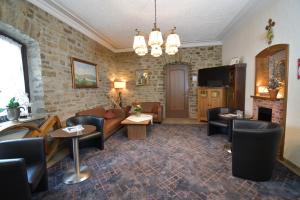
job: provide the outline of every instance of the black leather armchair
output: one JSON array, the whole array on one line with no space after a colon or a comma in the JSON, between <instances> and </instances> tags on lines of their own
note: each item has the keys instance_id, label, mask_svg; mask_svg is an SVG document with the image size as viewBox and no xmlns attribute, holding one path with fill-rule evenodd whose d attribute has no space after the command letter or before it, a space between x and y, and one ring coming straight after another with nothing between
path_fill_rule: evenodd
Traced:
<instances>
[{"instance_id":1,"label":"black leather armchair","mask_svg":"<svg viewBox=\"0 0 300 200\"><path fill-rule=\"evenodd\" d=\"M31 192L44 191L48 189L48 177L47 173L45 153L44 144L44 138L26 138L28 139L13 140L0 142L0 199L19 200L26 200L31 199Z\"/></svg>"},{"instance_id":2,"label":"black leather armchair","mask_svg":"<svg viewBox=\"0 0 300 200\"><path fill-rule=\"evenodd\" d=\"M91 134L80 137L79 138L79 148L83 148L89 146L94 146L102 150L104 149L104 138L103 131L104 119L93 116L76 116L68 119L67 118L66 125L69 126L73 126L81 124L84 125L92 125L96 126L96 132ZM69 147L71 155L72 158L73 156L73 150L72 143L70 143Z\"/></svg>"},{"instance_id":3,"label":"black leather armchair","mask_svg":"<svg viewBox=\"0 0 300 200\"><path fill-rule=\"evenodd\" d=\"M221 108L220 107L216 108L208 109L207 114L208 121L207 132L207 136L220 132L228 134L229 138L230 141L232 139L230 139L232 127L231 126L232 123L228 120L226 120L220 119L219 114L224 113L229 113L233 111L229 108Z\"/></svg>"},{"instance_id":4,"label":"black leather armchair","mask_svg":"<svg viewBox=\"0 0 300 200\"><path fill-rule=\"evenodd\" d=\"M232 172L233 176L247 179L255 181L265 181L271 178L281 137L283 130L279 124L268 122L261 121L243 120L234 120L233 125L232 152Z\"/></svg>"}]
</instances>

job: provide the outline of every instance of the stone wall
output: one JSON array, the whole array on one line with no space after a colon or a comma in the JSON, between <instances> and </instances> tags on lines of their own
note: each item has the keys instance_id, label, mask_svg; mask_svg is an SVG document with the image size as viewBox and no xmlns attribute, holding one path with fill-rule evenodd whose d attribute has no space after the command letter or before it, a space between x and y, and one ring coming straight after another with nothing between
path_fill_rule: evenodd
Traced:
<instances>
[{"instance_id":1,"label":"stone wall","mask_svg":"<svg viewBox=\"0 0 300 200\"><path fill-rule=\"evenodd\" d=\"M112 80L117 79L123 79L127 81L127 88L124 92L124 102L128 105L135 101L159 101L165 106L164 71L164 67L167 63L180 62L186 63L190 65L189 109L190 117L196 118L197 114L197 98L196 93L197 81L192 82L192 75L197 76L197 71L201 68L214 67L222 64L221 46L202 47L192 48L181 48L176 56L162 56L159 58L155 58L149 55L143 57L139 57L133 53L121 53L115 54L91 39L25 0L0 0L0 31L1 31L23 42L28 48L28 56L30 84L30 93L34 111L39 113L44 112L50 114L56 114L65 119L80 110L100 105L109 106L110 102L106 97L107 93L112 92ZM99 89L72 89L72 81L70 57L75 57L98 64L100 68L99 80ZM147 86L135 86L135 71L138 69L148 69L151 74L150 79L150 84Z\"/></svg>"},{"instance_id":2,"label":"stone wall","mask_svg":"<svg viewBox=\"0 0 300 200\"><path fill-rule=\"evenodd\" d=\"M116 66L114 60L115 54L91 39L35 6L24 0L0 0L0 30L8 34L25 43L28 48L28 57L30 76L31 98L34 103L33 107L36 112L45 112L51 114L56 114L65 119L80 110L98 105L110 105L105 95L111 89L111 83L110 78L116 70ZM70 57L75 57L98 64L100 68L100 75L99 88L95 89L72 89L72 83Z\"/></svg>"},{"instance_id":3,"label":"stone wall","mask_svg":"<svg viewBox=\"0 0 300 200\"><path fill-rule=\"evenodd\" d=\"M118 77L115 78L125 80L127 83L127 87L123 94L123 101L128 105L135 101L159 101L165 106L164 70L164 66L169 63L179 62L188 64L190 66L189 79L189 115L192 119L197 117L197 81L192 81L192 76L197 76L198 69L219 66L222 64L222 46L209 46L205 47L181 48L176 56L169 56L164 54L160 58L155 58L148 54L146 56L140 57L133 52L127 53L117 53L116 58L118 69ZM147 69L150 74L150 80L149 85L143 86L136 86L135 81L135 72L140 69Z\"/></svg>"}]
</instances>

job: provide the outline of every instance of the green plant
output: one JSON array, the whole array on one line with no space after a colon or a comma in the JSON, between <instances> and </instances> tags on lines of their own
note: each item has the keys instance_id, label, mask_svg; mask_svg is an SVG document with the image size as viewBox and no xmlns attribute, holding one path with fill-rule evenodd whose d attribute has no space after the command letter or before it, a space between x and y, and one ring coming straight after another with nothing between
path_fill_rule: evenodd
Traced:
<instances>
[{"instance_id":1,"label":"green plant","mask_svg":"<svg viewBox=\"0 0 300 200\"><path fill-rule=\"evenodd\" d=\"M142 107L139 105L135 105L133 109L133 110L135 113L139 113L142 112Z\"/></svg>"},{"instance_id":2,"label":"green plant","mask_svg":"<svg viewBox=\"0 0 300 200\"><path fill-rule=\"evenodd\" d=\"M7 106L7 108L13 109L14 108L18 108L20 105L18 101L17 101L15 97L14 97L12 98L11 98Z\"/></svg>"},{"instance_id":3,"label":"green plant","mask_svg":"<svg viewBox=\"0 0 300 200\"><path fill-rule=\"evenodd\" d=\"M268 89L278 89L281 85L278 79L277 79L273 77L271 78L270 78L269 82Z\"/></svg>"}]
</instances>

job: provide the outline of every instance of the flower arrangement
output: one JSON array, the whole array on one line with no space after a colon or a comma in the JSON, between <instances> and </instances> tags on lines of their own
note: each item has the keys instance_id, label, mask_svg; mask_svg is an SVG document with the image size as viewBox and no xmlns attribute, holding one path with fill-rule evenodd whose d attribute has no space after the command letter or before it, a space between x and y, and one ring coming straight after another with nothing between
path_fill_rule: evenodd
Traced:
<instances>
[{"instance_id":1,"label":"flower arrangement","mask_svg":"<svg viewBox=\"0 0 300 200\"><path fill-rule=\"evenodd\" d=\"M281 85L278 79L277 79L273 77L271 79L270 77L268 88L270 90L274 90L279 89L279 88Z\"/></svg>"},{"instance_id":2,"label":"flower arrangement","mask_svg":"<svg viewBox=\"0 0 300 200\"><path fill-rule=\"evenodd\" d=\"M142 110L142 107L140 105L137 105L133 106L133 113L137 115L141 114Z\"/></svg>"}]
</instances>

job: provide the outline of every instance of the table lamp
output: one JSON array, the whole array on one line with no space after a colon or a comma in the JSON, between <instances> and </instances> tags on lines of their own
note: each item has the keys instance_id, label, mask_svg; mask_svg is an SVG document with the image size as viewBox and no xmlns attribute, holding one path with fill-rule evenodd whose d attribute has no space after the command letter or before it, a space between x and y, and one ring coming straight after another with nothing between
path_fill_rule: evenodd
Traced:
<instances>
[{"instance_id":1,"label":"table lamp","mask_svg":"<svg viewBox=\"0 0 300 200\"><path fill-rule=\"evenodd\" d=\"M124 81L114 81L114 87L118 92L118 96L119 106L122 107L122 94L121 90L125 88L126 88L126 82Z\"/></svg>"}]
</instances>

